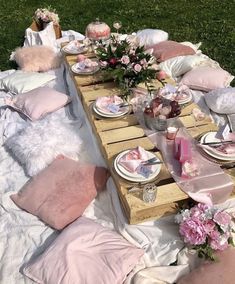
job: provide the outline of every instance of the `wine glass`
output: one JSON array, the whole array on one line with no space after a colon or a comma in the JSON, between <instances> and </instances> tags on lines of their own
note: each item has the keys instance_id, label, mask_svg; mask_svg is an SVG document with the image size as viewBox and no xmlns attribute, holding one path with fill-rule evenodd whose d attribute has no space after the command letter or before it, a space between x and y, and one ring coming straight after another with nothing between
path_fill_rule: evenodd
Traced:
<instances>
[{"instance_id":1,"label":"wine glass","mask_svg":"<svg viewBox=\"0 0 235 284\"><path fill-rule=\"evenodd\" d=\"M117 35L119 33L119 29L122 27L122 23L119 21L114 21L113 23L113 27L116 29Z\"/></svg>"}]
</instances>

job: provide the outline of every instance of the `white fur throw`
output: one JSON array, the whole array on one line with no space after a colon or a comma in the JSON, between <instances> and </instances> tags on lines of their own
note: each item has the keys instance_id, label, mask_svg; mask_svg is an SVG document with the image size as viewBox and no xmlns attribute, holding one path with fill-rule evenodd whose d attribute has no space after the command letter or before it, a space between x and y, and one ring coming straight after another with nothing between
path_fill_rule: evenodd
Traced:
<instances>
[{"instance_id":1,"label":"white fur throw","mask_svg":"<svg viewBox=\"0 0 235 284\"><path fill-rule=\"evenodd\" d=\"M61 64L61 57L56 53L54 51L51 47L47 46L42 46L38 45L40 46L33 46L27 47L17 48L15 52L14 58L16 62L19 66L21 70L29 72L45 72L51 69L59 68Z\"/></svg>"},{"instance_id":2,"label":"white fur throw","mask_svg":"<svg viewBox=\"0 0 235 284\"><path fill-rule=\"evenodd\" d=\"M50 164L58 155L62 154L73 159L77 159L81 148L81 140L75 123L64 119L62 121L58 114L49 115L42 120L37 121L31 124L22 130L21 130L9 138L4 145L12 154L24 167L27 175L33 176Z\"/></svg>"}]
</instances>

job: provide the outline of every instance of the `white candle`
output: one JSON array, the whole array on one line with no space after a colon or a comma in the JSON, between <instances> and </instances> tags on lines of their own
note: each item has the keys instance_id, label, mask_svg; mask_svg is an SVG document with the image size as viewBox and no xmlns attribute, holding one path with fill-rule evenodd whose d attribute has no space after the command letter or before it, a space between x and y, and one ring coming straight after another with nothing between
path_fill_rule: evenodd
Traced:
<instances>
[{"instance_id":1,"label":"white candle","mask_svg":"<svg viewBox=\"0 0 235 284\"><path fill-rule=\"evenodd\" d=\"M176 136L178 129L178 128L171 126L172 127L168 127L167 130L167 136L166 134L167 139L172 140L174 140Z\"/></svg>"}]
</instances>

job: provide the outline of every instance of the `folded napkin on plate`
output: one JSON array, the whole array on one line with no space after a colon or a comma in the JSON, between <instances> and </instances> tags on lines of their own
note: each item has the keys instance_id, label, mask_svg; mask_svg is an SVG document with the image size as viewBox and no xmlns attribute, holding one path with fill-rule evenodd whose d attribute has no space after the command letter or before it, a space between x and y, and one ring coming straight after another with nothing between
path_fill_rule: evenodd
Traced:
<instances>
[{"instance_id":1,"label":"folded napkin on plate","mask_svg":"<svg viewBox=\"0 0 235 284\"><path fill-rule=\"evenodd\" d=\"M73 51L77 51L85 46L84 45L84 44L79 43L77 40L75 40L70 42L64 47L68 50Z\"/></svg>"},{"instance_id":2,"label":"folded napkin on plate","mask_svg":"<svg viewBox=\"0 0 235 284\"><path fill-rule=\"evenodd\" d=\"M235 145L233 144L226 144L218 146L212 146L200 144L198 145L203 148L214 152L218 154L222 154L233 155L235 154Z\"/></svg>"},{"instance_id":3,"label":"folded napkin on plate","mask_svg":"<svg viewBox=\"0 0 235 284\"><path fill-rule=\"evenodd\" d=\"M172 100L181 101L186 99L190 97L190 92L187 86L181 85L176 88L176 87L170 84L166 84L162 89L160 89L158 94L162 96L167 99Z\"/></svg>"},{"instance_id":4,"label":"folded napkin on plate","mask_svg":"<svg viewBox=\"0 0 235 284\"><path fill-rule=\"evenodd\" d=\"M218 147L216 147L216 150L222 152L222 153L230 155L231 154L235 154L235 145L233 144L226 144L222 145Z\"/></svg>"},{"instance_id":5,"label":"folded napkin on plate","mask_svg":"<svg viewBox=\"0 0 235 284\"><path fill-rule=\"evenodd\" d=\"M151 167L150 165L144 165L143 162L147 161L149 158L147 150L146 152L142 147L138 147L134 149L129 151L125 154L119 159L118 164L125 168L128 171L132 173L137 173L142 175L147 178L152 172Z\"/></svg>"},{"instance_id":6,"label":"folded napkin on plate","mask_svg":"<svg viewBox=\"0 0 235 284\"><path fill-rule=\"evenodd\" d=\"M120 106L123 102L123 101L119 96L113 95L115 96L111 96L101 97L96 100L96 107L101 110L112 113L116 113L120 110Z\"/></svg>"},{"instance_id":7,"label":"folded napkin on plate","mask_svg":"<svg viewBox=\"0 0 235 284\"><path fill-rule=\"evenodd\" d=\"M88 68L91 69L93 69L98 66L98 63L95 61L90 60L92 59L86 58L85 60L81 61L80 62L76 64L76 67L81 70L84 70Z\"/></svg>"}]
</instances>

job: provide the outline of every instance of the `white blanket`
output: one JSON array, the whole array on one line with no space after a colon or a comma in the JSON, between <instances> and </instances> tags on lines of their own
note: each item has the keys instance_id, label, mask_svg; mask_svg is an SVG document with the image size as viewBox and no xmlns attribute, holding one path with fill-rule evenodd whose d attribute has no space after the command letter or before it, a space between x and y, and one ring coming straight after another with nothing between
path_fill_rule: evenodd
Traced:
<instances>
[{"instance_id":1,"label":"white blanket","mask_svg":"<svg viewBox=\"0 0 235 284\"><path fill-rule=\"evenodd\" d=\"M120 204L115 186L111 177L107 184L107 190L100 194L85 211L84 215L107 227L115 229L129 241L137 246L145 249L145 253L140 262L126 280L126 284L135 283L135 284L172 283L181 275L188 272L191 266L195 266L195 256L186 250L181 251L184 245L179 236L177 226L174 222L174 216L165 217L158 220L146 222L138 225L128 225ZM31 283L31 281L22 275L20 272L29 259L33 259L43 251L56 237L58 233L47 226L36 217L20 209L13 203L9 197L12 193L17 192L28 179L25 175L21 166L5 151L3 147L0 147L0 213L1 217L0 230L0 257L1 261L0 272L0 283L9 284L16 284ZM60 91L69 92L73 100L72 104L59 112L62 120L66 115L71 119L78 119L82 122L82 126L78 123L81 138L85 146L83 150L81 160L94 163L103 166L105 165L91 128L88 122L81 103L78 98L76 89L67 71L63 67L59 70L51 71L56 73L57 77L55 81L48 84ZM27 122L10 109L1 108L0 127L1 141L10 136ZM228 208L234 206L233 202L228 202L223 206ZM178 261L178 265L174 266L168 266L176 261ZM64 77L68 81L64 85ZM15 122L14 128L12 123ZM201 102L204 100L200 98Z\"/></svg>"}]
</instances>

